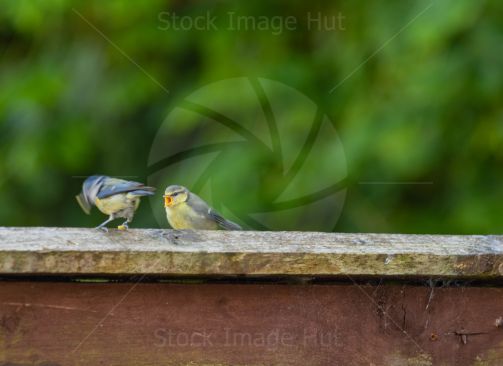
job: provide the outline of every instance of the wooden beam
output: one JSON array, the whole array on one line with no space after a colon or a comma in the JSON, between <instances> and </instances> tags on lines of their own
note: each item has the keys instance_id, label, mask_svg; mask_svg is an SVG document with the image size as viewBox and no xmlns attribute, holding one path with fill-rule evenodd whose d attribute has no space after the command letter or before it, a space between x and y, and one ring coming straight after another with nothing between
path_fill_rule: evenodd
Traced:
<instances>
[{"instance_id":1,"label":"wooden beam","mask_svg":"<svg viewBox=\"0 0 503 366\"><path fill-rule=\"evenodd\" d=\"M316 276L415 276L503 278L503 236L408 235L394 234L355 234L300 232L275 232L179 231L155 229L133 229L125 232L115 230L105 233L93 229L73 228L0 228L0 274L102 275L135 274L170 275L239 275L262 276L275 275Z\"/></svg>"},{"instance_id":2,"label":"wooden beam","mask_svg":"<svg viewBox=\"0 0 503 366\"><path fill-rule=\"evenodd\" d=\"M425 286L391 285L370 286L326 285L230 284L107 283L33 282L0 281L0 366L82 366L86 365L137 366L161 365L166 366L296 366L372 365L379 366L501 366L503 358L503 329L495 325L502 315L503 290L496 287L449 287L432 289Z\"/></svg>"}]
</instances>

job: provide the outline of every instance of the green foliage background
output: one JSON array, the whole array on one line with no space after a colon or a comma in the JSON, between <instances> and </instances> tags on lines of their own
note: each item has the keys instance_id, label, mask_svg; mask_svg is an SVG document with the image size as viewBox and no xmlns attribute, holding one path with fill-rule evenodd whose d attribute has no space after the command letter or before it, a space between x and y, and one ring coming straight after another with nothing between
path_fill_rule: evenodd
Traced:
<instances>
[{"instance_id":1,"label":"green foliage background","mask_svg":"<svg viewBox=\"0 0 503 366\"><path fill-rule=\"evenodd\" d=\"M86 217L73 200L83 180L77 177L98 173L147 179L150 146L163 120L180 99L202 86L223 79L246 76L276 79L304 93L326 112L336 127L346 152L348 174L346 202L335 231L438 233L501 233L503 205L503 4L498 0L383 0L211 2L181 1L132 1L2 0L0 18L0 225L94 226L102 220L99 213ZM252 16L294 16L297 20L297 28L274 36L271 31L227 30L228 12ZM218 30L161 30L160 12L194 17L208 12L217 17ZM306 15L310 12L329 16L341 14L343 27L336 30L315 30L307 28ZM135 219L135 227L157 227L149 202L145 201ZM241 155L220 168L228 171L248 163L251 172L262 169L260 159ZM195 131L189 127L176 138L189 144ZM78 15L82 15L126 54L127 58ZM360 184L366 182L429 182L433 184ZM309 221L299 216L297 220L299 230L310 230ZM167 89L169 94L134 65L129 57ZM273 174L265 184L275 184ZM330 94L332 87L346 80Z\"/></svg>"}]
</instances>

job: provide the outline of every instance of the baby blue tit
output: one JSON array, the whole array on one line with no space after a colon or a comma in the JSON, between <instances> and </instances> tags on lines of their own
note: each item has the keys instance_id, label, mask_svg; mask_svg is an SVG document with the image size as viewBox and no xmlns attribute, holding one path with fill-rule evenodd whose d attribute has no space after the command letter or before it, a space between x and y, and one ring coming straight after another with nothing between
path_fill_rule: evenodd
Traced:
<instances>
[{"instance_id":1,"label":"baby blue tit","mask_svg":"<svg viewBox=\"0 0 503 366\"><path fill-rule=\"evenodd\" d=\"M124 218L127 220L117 228L123 230L128 229L128 224L132 221L134 214L140 203L140 197L154 195L155 188L146 186L141 183L103 176L95 175L87 178L83 183L82 192L76 198L79 204L86 214L89 214L93 204L102 212L110 217L96 228L106 230L105 225L118 218Z\"/></svg>"},{"instance_id":2,"label":"baby blue tit","mask_svg":"<svg viewBox=\"0 0 503 366\"><path fill-rule=\"evenodd\" d=\"M224 218L214 210L204 201L198 196L182 186L176 185L171 185L166 188L164 198L164 203L168 221L173 229L190 229L213 230L223 229L228 230L239 230L243 229L239 225Z\"/></svg>"}]
</instances>

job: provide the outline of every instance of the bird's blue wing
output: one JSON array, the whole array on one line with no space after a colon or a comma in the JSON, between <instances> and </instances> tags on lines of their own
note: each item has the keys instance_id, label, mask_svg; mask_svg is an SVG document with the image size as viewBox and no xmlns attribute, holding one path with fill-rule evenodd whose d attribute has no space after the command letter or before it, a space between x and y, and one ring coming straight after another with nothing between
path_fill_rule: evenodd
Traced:
<instances>
[{"instance_id":1,"label":"bird's blue wing","mask_svg":"<svg viewBox=\"0 0 503 366\"><path fill-rule=\"evenodd\" d=\"M141 183L132 181L128 181L114 178L109 178L104 180L103 184L96 198L102 199L116 194L132 192L138 192L138 196L147 195L152 195L156 188L146 186ZM142 194L146 192L148 194Z\"/></svg>"},{"instance_id":2,"label":"bird's blue wing","mask_svg":"<svg viewBox=\"0 0 503 366\"><path fill-rule=\"evenodd\" d=\"M143 188L139 190L136 190L128 192L128 194L138 196L150 196L155 195L155 192L144 189L145 187ZM152 188L150 187L146 187L147 188Z\"/></svg>"}]
</instances>

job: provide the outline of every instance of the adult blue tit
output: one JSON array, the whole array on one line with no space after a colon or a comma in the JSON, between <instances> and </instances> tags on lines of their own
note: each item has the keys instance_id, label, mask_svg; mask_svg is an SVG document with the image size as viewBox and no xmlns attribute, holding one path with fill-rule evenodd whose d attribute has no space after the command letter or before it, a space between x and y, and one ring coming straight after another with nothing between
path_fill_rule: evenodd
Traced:
<instances>
[{"instance_id":1,"label":"adult blue tit","mask_svg":"<svg viewBox=\"0 0 503 366\"><path fill-rule=\"evenodd\" d=\"M166 188L164 198L164 203L166 211L167 219L172 228L177 229L190 229L213 230L223 229L226 230L241 230L242 228L237 224L224 218L213 209L203 200L198 196L182 186L176 185L171 185Z\"/></svg>"},{"instance_id":2,"label":"adult blue tit","mask_svg":"<svg viewBox=\"0 0 503 366\"><path fill-rule=\"evenodd\" d=\"M121 225L117 229L124 230L128 229L128 224L132 221L134 214L140 203L141 196L149 196L154 195L155 188L146 186L141 183L98 175L87 177L83 184L82 191L76 198L79 204L86 214L89 214L93 205L97 207L102 212L110 217L96 228L107 230L106 225L110 222L118 218L123 218L127 220Z\"/></svg>"}]
</instances>

